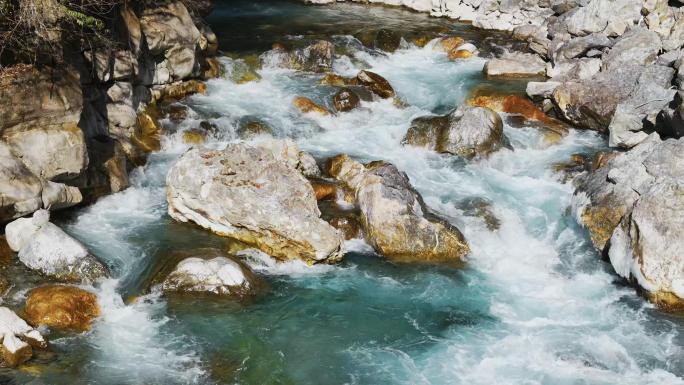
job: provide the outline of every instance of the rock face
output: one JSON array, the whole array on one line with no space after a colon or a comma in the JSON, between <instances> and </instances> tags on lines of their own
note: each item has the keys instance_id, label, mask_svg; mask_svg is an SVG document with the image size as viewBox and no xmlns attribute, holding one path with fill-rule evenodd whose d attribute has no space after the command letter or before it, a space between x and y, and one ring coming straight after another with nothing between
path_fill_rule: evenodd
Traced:
<instances>
[{"instance_id":1,"label":"rock face","mask_svg":"<svg viewBox=\"0 0 684 385\"><path fill-rule=\"evenodd\" d=\"M32 357L33 353L32 347L41 348L47 347L47 343L38 331L34 329L7 307L0 307L0 336L2 336L2 345L0 345L0 357L4 366L15 367L27 361Z\"/></svg>"},{"instance_id":2,"label":"rock face","mask_svg":"<svg viewBox=\"0 0 684 385\"><path fill-rule=\"evenodd\" d=\"M145 162L147 152L158 149L160 127L145 110L145 106L159 98L174 97L198 90L197 82L183 83L186 79L202 77L208 67L216 64L210 56L216 53L217 43L216 37L207 26L195 21L181 1L169 1L151 6L144 4L132 5L128 3L112 6L110 14L113 31L114 48L110 50L89 50L80 55L71 55L65 64L57 68L17 65L0 75L0 209L0 222L4 223L40 209L59 209L90 201L106 193L120 191L128 186L128 169Z\"/></svg>"},{"instance_id":3,"label":"rock face","mask_svg":"<svg viewBox=\"0 0 684 385\"><path fill-rule=\"evenodd\" d=\"M257 285L256 278L246 266L238 261L224 256L217 256L210 259L204 259L195 257L187 258L181 261L162 283L162 289L167 292L204 293L241 298L254 294Z\"/></svg>"},{"instance_id":4,"label":"rock face","mask_svg":"<svg viewBox=\"0 0 684 385\"><path fill-rule=\"evenodd\" d=\"M172 168L167 177L167 196L170 217L183 222L191 221L218 234L231 237L247 243L280 260L300 259L310 263L337 261L342 255L340 234L321 219L312 187L298 168L310 169L310 165L291 142L273 141L252 146L243 143L228 145L225 150L192 149L185 153Z\"/></svg>"},{"instance_id":5,"label":"rock face","mask_svg":"<svg viewBox=\"0 0 684 385\"><path fill-rule=\"evenodd\" d=\"M494 111L488 108L478 107L462 107L445 116L421 117L413 120L402 143L422 147L437 151L471 158L477 155L485 156L505 146L508 142L503 133L503 124L499 115Z\"/></svg>"},{"instance_id":6,"label":"rock face","mask_svg":"<svg viewBox=\"0 0 684 385\"><path fill-rule=\"evenodd\" d=\"M361 212L361 220L366 240L379 253L391 260L403 262L425 262L432 263L441 262L460 263L462 259L469 251L469 247L463 236L457 228L431 214L420 196L410 184L408 177L393 165L382 161L372 162L365 166L345 155L340 155L330 160L329 173L355 191L356 204Z\"/></svg>"},{"instance_id":7,"label":"rock face","mask_svg":"<svg viewBox=\"0 0 684 385\"><path fill-rule=\"evenodd\" d=\"M108 274L106 267L79 242L67 234L55 225L49 222L49 213L43 209L35 212L32 218L20 218L8 224L5 229L8 244L13 250L18 252L19 260L30 268L37 270L44 274L59 280L73 282L91 282Z\"/></svg>"},{"instance_id":8,"label":"rock face","mask_svg":"<svg viewBox=\"0 0 684 385\"><path fill-rule=\"evenodd\" d=\"M679 251L684 245L677 233L684 211L683 189L684 183L684 154L684 142L672 139L662 141L655 132L630 151L616 156L594 172L578 177L577 201L583 203L578 213L581 223L587 227L596 248L607 253L617 273L641 286L656 303L668 308L681 308L684 304L684 260Z\"/></svg>"},{"instance_id":9,"label":"rock face","mask_svg":"<svg viewBox=\"0 0 684 385\"><path fill-rule=\"evenodd\" d=\"M85 331L89 329L93 320L101 314L97 301L97 296L90 292L73 286L57 285L48 285L31 290L28 294L24 311L30 324L37 326L45 326L57 329L80 331Z\"/></svg>"}]
</instances>

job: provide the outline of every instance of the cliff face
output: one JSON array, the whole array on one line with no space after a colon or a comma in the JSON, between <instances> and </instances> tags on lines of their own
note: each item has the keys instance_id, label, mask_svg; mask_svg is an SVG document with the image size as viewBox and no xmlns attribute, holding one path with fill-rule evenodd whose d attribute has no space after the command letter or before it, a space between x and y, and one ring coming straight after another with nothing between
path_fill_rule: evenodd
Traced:
<instances>
[{"instance_id":1,"label":"cliff face","mask_svg":"<svg viewBox=\"0 0 684 385\"><path fill-rule=\"evenodd\" d=\"M72 206L110 192L115 192L128 187L128 169L145 162L146 153L159 147L159 130L153 103L165 97L180 97L203 89L203 84L196 80L218 73L218 64L212 57L217 51L216 37L202 21L194 18L182 2L166 2L156 6L124 5L116 10L114 34L118 48L113 50L87 51L80 57L71 58L66 65L38 68L28 65L17 65L0 73L0 209L0 221L7 221L42 208L54 209Z\"/></svg>"}]
</instances>

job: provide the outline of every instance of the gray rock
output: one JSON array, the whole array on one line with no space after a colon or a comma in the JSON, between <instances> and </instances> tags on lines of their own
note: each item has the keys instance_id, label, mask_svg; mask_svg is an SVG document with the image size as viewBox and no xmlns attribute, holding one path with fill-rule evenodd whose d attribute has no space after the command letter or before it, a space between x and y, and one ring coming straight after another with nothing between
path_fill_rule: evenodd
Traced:
<instances>
[{"instance_id":1,"label":"gray rock","mask_svg":"<svg viewBox=\"0 0 684 385\"><path fill-rule=\"evenodd\" d=\"M305 47L289 51L282 47L276 47L260 55L260 59L262 67L273 68L288 68L301 71L320 72L331 71L334 57L334 47L333 43L323 40L319 40Z\"/></svg>"},{"instance_id":2,"label":"gray rock","mask_svg":"<svg viewBox=\"0 0 684 385\"><path fill-rule=\"evenodd\" d=\"M469 252L469 246L459 230L445 221L431 214L421 197L410 184L408 177L393 165L382 161L372 162L365 166L345 155L340 155L330 161L330 174L347 185L351 190L355 191L355 199L361 213L361 221L367 242L379 253L391 260L402 262L434 262L462 263L462 258Z\"/></svg>"},{"instance_id":3,"label":"gray rock","mask_svg":"<svg viewBox=\"0 0 684 385\"><path fill-rule=\"evenodd\" d=\"M476 156L485 156L505 146L507 142L507 140L503 133L503 124L499 114L489 108L481 107L467 107L460 108L450 114L448 131L445 135L445 142L442 151L469 158Z\"/></svg>"},{"instance_id":4,"label":"gray rock","mask_svg":"<svg viewBox=\"0 0 684 385\"><path fill-rule=\"evenodd\" d=\"M182 222L191 221L218 234L231 237L247 243L280 260L300 259L310 263L337 261L342 257L342 239L340 234L321 218L312 186L294 164L300 162L300 153L293 144L277 144L278 140L271 144L230 144L223 151L194 148L185 153L172 168L167 177L167 196L170 217Z\"/></svg>"},{"instance_id":5,"label":"gray rock","mask_svg":"<svg viewBox=\"0 0 684 385\"><path fill-rule=\"evenodd\" d=\"M552 96L553 90L560 85L560 82L550 81L545 82L528 82L526 88L526 92L528 96L534 100L539 100L549 98Z\"/></svg>"},{"instance_id":6,"label":"gray rock","mask_svg":"<svg viewBox=\"0 0 684 385\"><path fill-rule=\"evenodd\" d=\"M499 58L489 60L484 67L484 72L487 76L500 77L514 77L537 76L544 75L546 71L546 63L538 56L533 54L515 53L507 53Z\"/></svg>"},{"instance_id":7,"label":"gray rock","mask_svg":"<svg viewBox=\"0 0 684 385\"><path fill-rule=\"evenodd\" d=\"M419 117L411 121L410 127L402 141L403 144L412 146L421 147L440 152L443 148L443 144L445 141L445 136L448 132L449 124L449 115L442 116L429 116Z\"/></svg>"},{"instance_id":8,"label":"gray rock","mask_svg":"<svg viewBox=\"0 0 684 385\"><path fill-rule=\"evenodd\" d=\"M608 53L603 55L603 71L609 71L621 67L635 65L649 65L655 62L658 53L661 49L662 45L659 37L655 32L642 28L634 27L618 39Z\"/></svg>"},{"instance_id":9,"label":"gray rock","mask_svg":"<svg viewBox=\"0 0 684 385\"><path fill-rule=\"evenodd\" d=\"M639 113L633 108L626 104L619 104L617 107L609 126L609 147L630 148L635 146L648 137L646 133L641 131L643 127L643 115Z\"/></svg>"},{"instance_id":10,"label":"gray rock","mask_svg":"<svg viewBox=\"0 0 684 385\"><path fill-rule=\"evenodd\" d=\"M631 26L636 24L640 20L641 16L642 0L591 0L584 6L572 9L567 13L567 17L563 21L566 30L570 33L577 36L584 36L594 33L601 32L608 36L620 36Z\"/></svg>"},{"instance_id":11,"label":"gray rock","mask_svg":"<svg viewBox=\"0 0 684 385\"><path fill-rule=\"evenodd\" d=\"M606 47L611 47L613 43L606 35L599 33L595 33L586 36L573 38L558 47L553 54L553 60L557 63L566 61L580 57L586 54L590 49L602 49Z\"/></svg>"},{"instance_id":12,"label":"gray rock","mask_svg":"<svg viewBox=\"0 0 684 385\"><path fill-rule=\"evenodd\" d=\"M207 258L199 257L190 257L179 262L175 268L164 280L162 284L162 291L169 292L202 293L233 297L239 299L253 294L257 285L256 278L243 263L226 256L217 256L211 255Z\"/></svg>"}]
</instances>

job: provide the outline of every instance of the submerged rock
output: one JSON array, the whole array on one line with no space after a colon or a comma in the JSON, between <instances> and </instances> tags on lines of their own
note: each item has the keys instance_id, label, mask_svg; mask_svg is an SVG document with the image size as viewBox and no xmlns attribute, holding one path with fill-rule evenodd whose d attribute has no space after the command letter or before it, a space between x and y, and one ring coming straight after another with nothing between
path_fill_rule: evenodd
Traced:
<instances>
[{"instance_id":1,"label":"submerged rock","mask_svg":"<svg viewBox=\"0 0 684 385\"><path fill-rule=\"evenodd\" d=\"M95 294L74 286L58 285L48 285L31 290L28 294L24 310L29 323L36 326L47 326L51 328L66 330L83 331L90 329L92 321L100 315L100 311Z\"/></svg>"},{"instance_id":2,"label":"submerged rock","mask_svg":"<svg viewBox=\"0 0 684 385\"><path fill-rule=\"evenodd\" d=\"M613 156L593 172L577 177L576 201L581 205L577 213L581 223L588 228L594 247L607 253L613 266L618 274L634 282L644 289L655 302L667 308L680 308L684 306L684 259L679 251L684 247L679 231L684 213L684 142L671 139L663 141L654 133L630 151Z\"/></svg>"},{"instance_id":3,"label":"submerged rock","mask_svg":"<svg viewBox=\"0 0 684 385\"><path fill-rule=\"evenodd\" d=\"M273 49L262 54L260 57L262 67L279 68L286 68L303 71L320 72L327 72L331 70L334 56L334 45L330 42L323 40L319 40L303 48L296 49L289 51L281 45L274 45Z\"/></svg>"},{"instance_id":4,"label":"submerged rock","mask_svg":"<svg viewBox=\"0 0 684 385\"><path fill-rule=\"evenodd\" d=\"M106 267L79 242L64 232L57 226L49 222L49 213L45 210L37 210L31 218L20 218L8 224L5 229L8 243L13 250L18 252L19 260L31 269L37 270L44 274L59 280L74 282L87 281L91 282L108 274Z\"/></svg>"},{"instance_id":5,"label":"submerged rock","mask_svg":"<svg viewBox=\"0 0 684 385\"><path fill-rule=\"evenodd\" d=\"M352 90L348 88L344 88L339 91L333 96L333 102L335 109L339 112L346 112L351 110L357 107L360 103L360 99L358 95Z\"/></svg>"},{"instance_id":6,"label":"submerged rock","mask_svg":"<svg viewBox=\"0 0 684 385\"><path fill-rule=\"evenodd\" d=\"M394 90L390 84L386 79L379 75L373 72L365 70L361 70L357 75L355 79L357 84L362 85L369 88L373 93L383 98L391 98L396 95Z\"/></svg>"},{"instance_id":7,"label":"submerged rock","mask_svg":"<svg viewBox=\"0 0 684 385\"><path fill-rule=\"evenodd\" d=\"M162 289L166 292L199 293L205 293L238 298L242 298L254 294L257 284L257 279L249 269L239 261L223 256L216 256L210 259L194 257L187 258L178 263L174 270L165 278L162 284Z\"/></svg>"},{"instance_id":8,"label":"submerged rock","mask_svg":"<svg viewBox=\"0 0 684 385\"><path fill-rule=\"evenodd\" d=\"M310 99L305 97L298 96L293 99L293 105L297 108L304 113L309 113L313 112L322 115L330 115L330 112L325 108L317 104Z\"/></svg>"},{"instance_id":9,"label":"submerged rock","mask_svg":"<svg viewBox=\"0 0 684 385\"><path fill-rule=\"evenodd\" d=\"M408 177L393 165L382 161L372 162L365 166L343 154L329 160L329 173L337 179L343 182L355 192L356 203L361 213L361 220L366 240L376 251L389 259L404 262L443 262L460 263L469 250L469 246L460 231L455 227L431 213L418 193L410 184Z\"/></svg>"},{"instance_id":10,"label":"submerged rock","mask_svg":"<svg viewBox=\"0 0 684 385\"><path fill-rule=\"evenodd\" d=\"M273 129L263 122L259 120L246 120L240 122L237 131L238 136L243 139L249 139L261 136L273 136Z\"/></svg>"},{"instance_id":11,"label":"submerged rock","mask_svg":"<svg viewBox=\"0 0 684 385\"><path fill-rule=\"evenodd\" d=\"M2 358L2 362L0 362L3 366L15 367L27 361L32 357L33 353L32 347L41 348L47 347L47 343L38 331L34 329L7 307L0 307L0 335L2 338L2 345L0 345L0 358Z\"/></svg>"},{"instance_id":12,"label":"submerged rock","mask_svg":"<svg viewBox=\"0 0 684 385\"><path fill-rule=\"evenodd\" d=\"M503 124L499 115L494 111L488 108L476 107L462 107L444 116L422 117L413 120L402 143L427 148L440 152L449 153L469 158L476 156L485 156L507 145L508 141L503 132Z\"/></svg>"},{"instance_id":13,"label":"submerged rock","mask_svg":"<svg viewBox=\"0 0 684 385\"><path fill-rule=\"evenodd\" d=\"M273 140L252 145L244 143L231 144L221 151L205 149L192 149L185 153L172 168L167 177L167 199L169 203L169 216L181 222L191 221L220 235L231 237L253 246L280 260L300 259L310 263L337 261L341 258L341 235L321 218L312 187L303 174L321 172L316 168L312 169L311 158L301 154L291 142Z\"/></svg>"}]
</instances>

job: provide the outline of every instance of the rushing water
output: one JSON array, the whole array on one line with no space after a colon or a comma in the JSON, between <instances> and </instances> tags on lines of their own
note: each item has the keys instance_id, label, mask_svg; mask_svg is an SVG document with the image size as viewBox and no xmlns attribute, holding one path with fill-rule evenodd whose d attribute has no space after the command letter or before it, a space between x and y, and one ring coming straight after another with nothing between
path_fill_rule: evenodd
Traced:
<instances>
[{"instance_id":1,"label":"rushing water","mask_svg":"<svg viewBox=\"0 0 684 385\"><path fill-rule=\"evenodd\" d=\"M317 84L321 76L276 69L260 70L261 80L240 85L226 79L210 80L207 95L197 95L184 102L192 111L186 122L171 124L161 152L152 155L148 165L135 171L130 189L105 198L63 220L66 230L80 239L111 266L117 277L96 287L104 313L90 332L82 335L51 335L57 355L19 371L15 383L56 384L547 384L684 384L683 320L657 311L617 278L591 247L585 231L576 225L571 208L572 187L553 172L553 163L566 160L574 153L591 153L603 147L604 139L593 133L573 130L557 144L547 145L538 127L516 124L506 116L505 132L513 145L484 160L466 161L399 144L412 118L443 112L462 103L470 90L487 82L480 76L483 61L449 62L444 53L410 45L390 55L353 49L351 34L377 25L410 31L451 29L481 46L484 52L499 49L501 38L401 10L350 5L308 8L293 2L238 2L222 3L209 19L221 38L222 48L234 55L267 49L272 41L327 36L350 47L336 61L335 72L352 76L361 68L370 68L388 79L408 106L400 107L390 101L365 102L360 109L333 117L303 116L290 105L293 97L299 94L327 104L335 89ZM189 225L174 223L166 213L164 177L172 162L188 147L180 140L182 133L207 118L220 128L211 146L235 139L237 121L246 116L257 117L273 126L278 137L289 137L319 158L344 152L363 160L386 159L405 171L431 207L463 230L473 249L466 268L392 264L369 252L360 241L348 244L351 251L340 265L307 267L296 263L280 265L250 262L268 286L254 301L243 303L205 298L167 298L146 287L151 275L174 253L205 247L230 248L230 242ZM465 215L462 202L475 197L488 201L501 226L492 232L481 218ZM488 83L497 87L515 89L519 84Z\"/></svg>"}]
</instances>

